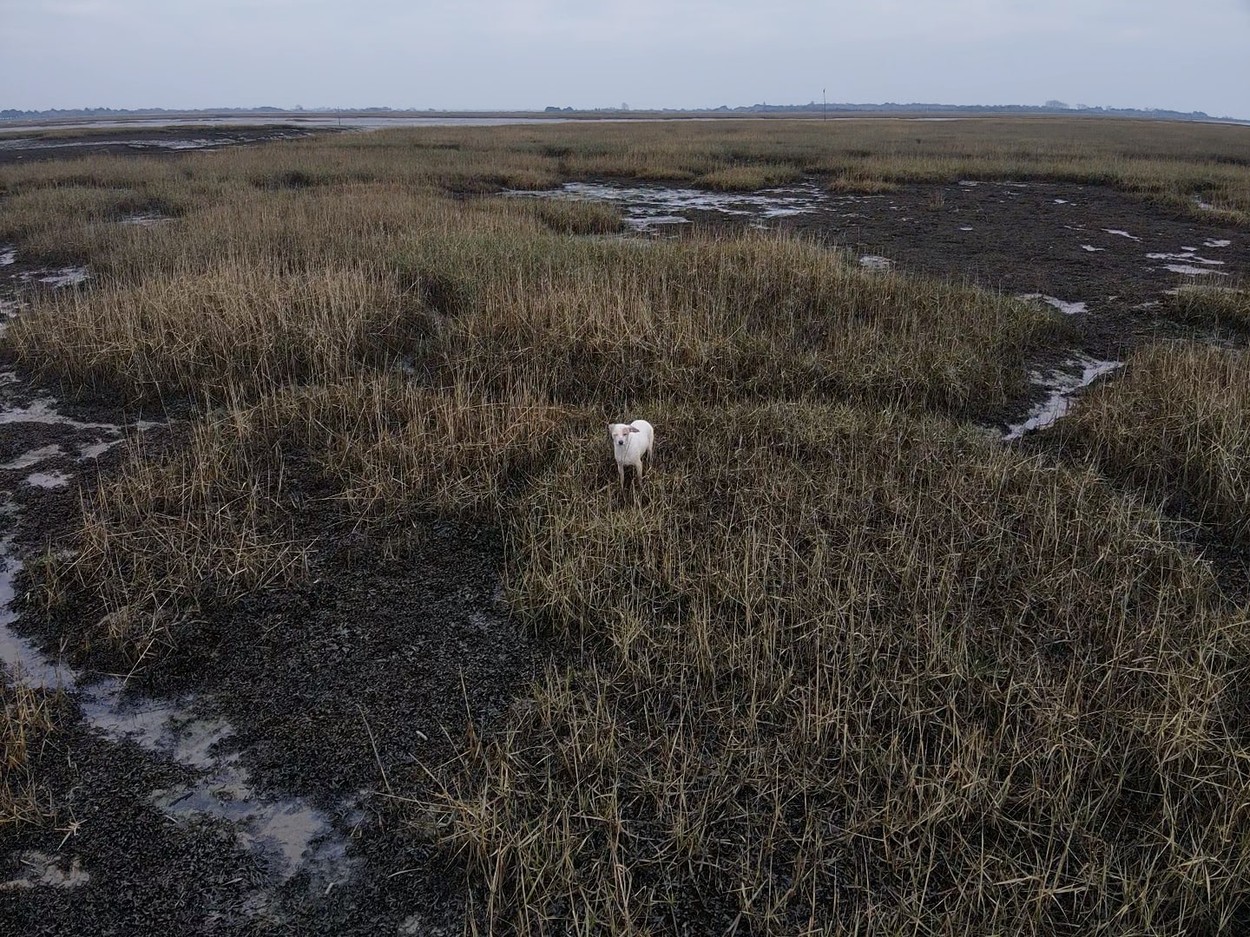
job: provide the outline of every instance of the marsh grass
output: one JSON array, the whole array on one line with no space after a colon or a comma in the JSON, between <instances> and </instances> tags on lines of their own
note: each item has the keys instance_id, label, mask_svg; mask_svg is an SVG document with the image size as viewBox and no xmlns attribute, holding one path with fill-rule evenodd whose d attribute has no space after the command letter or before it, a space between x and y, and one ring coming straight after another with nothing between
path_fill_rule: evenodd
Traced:
<instances>
[{"instance_id":1,"label":"marsh grass","mask_svg":"<svg viewBox=\"0 0 1250 937\"><path fill-rule=\"evenodd\" d=\"M335 497L343 499L354 516L390 522L400 513L419 516L432 513L465 514L494 522L512 490L548 460L571 426L586 421L586 411L550 403L523 390L492 398L463 385L437 389L420 387L397 375L302 387L275 394L244 410L234 410L222 425L247 427L246 435L281 441L283 451L301 451L313 463Z\"/></svg>"},{"instance_id":2,"label":"marsh grass","mask_svg":"<svg viewBox=\"0 0 1250 937\"><path fill-rule=\"evenodd\" d=\"M432 327L416 302L408 302L397 280L359 267L292 273L268 270L236 259L206 273L181 271L134 286L108 285L90 292L69 291L44 298L37 316L16 326L10 336L17 353L37 368L56 371L81 384L113 386L135 396L174 391L220 397L230 387L266 388L311 377L325 379L348 374L386 359L393 349L415 341Z\"/></svg>"},{"instance_id":3,"label":"marsh grass","mask_svg":"<svg viewBox=\"0 0 1250 937\"><path fill-rule=\"evenodd\" d=\"M816 395L888 401L955 412L1002 403L1023 390L1024 363L1036 350L1063 341L1067 326L1050 313L969 286L859 269L840 253L784 237L760 235L654 243L642 251L636 243L576 239L553 229L579 234L615 229L618 216L601 206L486 201L463 210L426 193L392 202L388 193L347 192L336 196L249 195L183 223L184 237L125 231L105 257L97 289L39 297L34 313L15 322L8 336L24 362L85 384L118 388L135 397L176 394L220 397L229 386L258 391L291 383L331 382L413 356L438 384L472 386L497 394L520 386L553 400L618 405L624 391L637 397L680 395L711 400L739 397ZM150 248L156 270L139 279L137 253Z\"/></svg>"},{"instance_id":4,"label":"marsh grass","mask_svg":"<svg viewBox=\"0 0 1250 937\"><path fill-rule=\"evenodd\" d=\"M1110 474L1142 486L1156 498L1172 500L1186 512L1216 526L1232 539L1244 541L1250 536L1250 388L1250 367L1244 350L1216 348L1185 343L1159 343L1133 354L1121 378L1091 393L1064 429L1065 438L1093 458Z\"/></svg>"},{"instance_id":5,"label":"marsh grass","mask_svg":"<svg viewBox=\"0 0 1250 937\"><path fill-rule=\"evenodd\" d=\"M878 178L873 178L860 174L854 175L843 173L833 177L826 187L833 193L842 194L881 194L898 190L898 184Z\"/></svg>"},{"instance_id":6,"label":"marsh grass","mask_svg":"<svg viewBox=\"0 0 1250 937\"><path fill-rule=\"evenodd\" d=\"M576 201L537 200L523 204L544 224L555 233L577 235L607 235L619 232L622 227L622 219L619 210L604 203L588 201Z\"/></svg>"},{"instance_id":7,"label":"marsh grass","mask_svg":"<svg viewBox=\"0 0 1250 937\"><path fill-rule=\"evenodd\" d=\"M989 401L1003 402L1022 388L1023 363L1032 350L1056 343L1065 327L1052 315L969 287L861 270L838 253L783 237L745 236L731 239L658 243L643 251L627 244L566 245L533 259L534 274L475 288L471 314L452 315L441 337L442 361L457 383L490 388L519 385L539 389L553 399L627 406L631 399L666 398L726 400L744 396L790 397L811 395L895 401L953 411ZM479 258L499 252L499 247L481 246Z\"/></svg>"},{"instance_id":8,"label":"marsh grass","mask_svg":"<svg viewBox=\"0 0 1250 937\"><path fill-rule=\"evenodd\" d=\"M50 739L56 729L56 710L58 695L28 686L18 678L11 681L0 673L0 807L0 834L10 833L31 826L46 826L55 820L57 812L51 791L40 779L40 766Z\"/></svg>"},{"instance_id":9,"label":"marsh grass","mask_svg":"<svg viewBox=\"0 0 1250 937\"><path fill-rule=\"evenodd\" d=\"M307 572L309 545L293 536L289 513L283 513L281 463L237 411L193 425L185 444L160 454L146 453L134 444L121 470L82 495L82 519L65 552L44 558L34 596L54 613L71 598L79 599L76 640L81 648L100 647L119 654L129 665L138 665L177 647L180 634L202 622L205 611L275 585L294 583Z\"/></svg>"},{"instance_id":10,"label":"marsh grass","mask_svg":"<svg viewBox=\"0 0 1250 937\"><path fill-rule=\"evenodd\" d=\"M584 670L552 672L501 739L471 745L439 811L446 836L487 886L485 913L518 933L632 933L740 927L751 933L1089 933L1114 920L1114 932L1137 932L1163 920L1182 930L1227 927L1250 874L1250 817L1240 796L1250 778L1230 677L1247 621L1222 609L1209 569L1172 544L1157 514L1119 498L1091 473L1056 469L997 447L968 430L893 413L819 404L766 404L712 409L671 408L654 413L665 432L659 467L636 504L615 502L599 439L570 447L516 504L508 594L516 611L594 651Z\"/></svg>"},{"instance_id":11,"label":"marsh grass","mask_svg":"<svg viewBox=\"0 0 1250 937\"><path fill-rule=\"evenodd\" d=\"M1174 313L1183 319L1240 331L1250 331L1250 286L1240 283L1219 286L1201 283L1186 283L1177 288L1168 298L1167 304Z\"/></svg>"},{"instance_id":12,"label":"marsh grass","mask_svg":"<svg viewBox=\"0 0 1250 937\"><path fill-rule=\"evenodd\" d=\"M465 196L594 176L698 180L727 188L802 173L870 189L918 180L1051 177L1108 184L1178 204L1223 191L1223 204L1248 206L1242 128L1036 121L970 122L958 125L772 123L380 132L147 162L89 161L1 170L0 231L93 264L92 289L43 299L9 330L20 361L73 382L196 399L199 408L175 444L132 450L119 471L86 493L69 554L49 554L34 592L88 644L106 644L133 664L180 652L182 639L231 600L308 575L318 534L338 523L383 535L433 513L498 526L505 542L507 598L515 614L569 652L516 703L507 727L487 741L470 729L458 761L409 786L413 838L429 835L468 868L486 928L503 933L1222 933L1245 927L1250 869L1250 742L1245 734L1248 618L1154 508L1156 485L1181 481L1217 524L1243 519L1245 376L1239 358L1166 350L1144 354L1122 380L1088 395L1081 426L1096 467L1068 467L997 444L957 420L990 411L1020 391L1033 355L1068 339L1056 312L955 284L860 270L842 255L799 240L752 235L647 243L583 237L617 230L612 209ZM658 426L655 469L643 487L619 491L603 423L638 415ZM160 192L181 217L161 231L128 228L105 219Z\"/></svg>"},{"instance_id":13,"label":"marsh grass","mask_svg":"<svg viewBox=\"0 0 1250 937\"><path fill-rule=\"evenodd\" d=\"M801 180L804 174L798 167L784 165L778 166L731 166L714 170L692 179L694 186L715 191L753 191L763 188L781 186Z\"/></svg>"}]
</instances>

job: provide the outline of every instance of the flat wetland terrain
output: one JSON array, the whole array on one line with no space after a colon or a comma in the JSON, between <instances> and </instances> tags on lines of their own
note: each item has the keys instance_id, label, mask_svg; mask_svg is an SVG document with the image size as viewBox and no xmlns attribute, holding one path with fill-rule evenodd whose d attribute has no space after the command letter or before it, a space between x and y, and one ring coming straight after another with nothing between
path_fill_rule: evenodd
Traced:
<instances>
[{"instance_id":1,"label":"flat wetland terrain","mask_svg":"<svg viewBox=\"0 0 1250 937\"><path fill-rule=\"evenodd\" d=\"M315 134L278 127L49 131L0 139L0 934L1209 934L1250 932L1250 127L1104 119L995 119L699 121L429 128ZM645 480L619 488L605 424L638 418L654 423L658 445Z\"/></svg>"}]
</instances>

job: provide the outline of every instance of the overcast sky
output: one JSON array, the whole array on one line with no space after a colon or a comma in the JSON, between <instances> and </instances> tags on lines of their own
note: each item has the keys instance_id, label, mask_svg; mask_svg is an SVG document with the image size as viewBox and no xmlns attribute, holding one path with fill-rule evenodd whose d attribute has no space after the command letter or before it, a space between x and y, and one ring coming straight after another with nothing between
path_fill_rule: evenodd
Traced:
<instances>
[{"instance_id":1,"label":"overcast sky","mask_svg":"<svg viewBox=\"0 0 1250 937\"><path fill-rule=\"evenodd\" d=\"M0 0L0 108L37 109L78 107L379 106L455 109L540 109L545 106L693 107L819 101L824 87L831 102L1042 103L1048 99L1117 107L1154 107L1250 118L1250 0L873 0L814 2L791 0L458 0Z\"/></svg>"}]
</instances>

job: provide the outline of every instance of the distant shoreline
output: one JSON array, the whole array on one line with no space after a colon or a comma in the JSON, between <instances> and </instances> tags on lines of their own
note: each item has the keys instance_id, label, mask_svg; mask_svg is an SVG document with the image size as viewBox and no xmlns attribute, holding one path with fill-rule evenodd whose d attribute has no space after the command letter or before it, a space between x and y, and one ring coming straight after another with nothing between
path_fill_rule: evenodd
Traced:
<instances>
[{"instance_id":1,"label":"distant shoreline","mask_svg":"<svg viewBox=\"0 0 1250 937\"><path fill-rule=\"evenodd\" d=\"M30 112L0 117L0 133L55 129L107 128L123 126L154 127L189 125L223 126L288 124L302 127L376 129L391 127L452 126L490 126L581 122L763 120L905 120L928 122L1006 118L1114 119L1250 125L1250 121L1180 114L1174 112L1071 110L1035 108L941 108L927 109L819 109L648 111L595 110L589 111L449 111L445 112L356 110L352 111L206 110L198 111L112 111L101 114L81 113Z\"/></svg>"}]
</instances>

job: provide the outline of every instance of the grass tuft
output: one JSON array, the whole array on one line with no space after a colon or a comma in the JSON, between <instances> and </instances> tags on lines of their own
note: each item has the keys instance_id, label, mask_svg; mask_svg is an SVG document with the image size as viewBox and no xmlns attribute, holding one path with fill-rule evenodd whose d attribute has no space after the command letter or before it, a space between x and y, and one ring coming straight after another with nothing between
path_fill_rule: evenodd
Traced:
<instances>
[{"instance_id":1,"label":"grass tuft","mask_svg":"<svg viewBox=\"0 0 1250 937\"><path fill-rule=\"evenodd\" d=\"M517 612L594 650L583 669L551 672L501 739L470 745L434 816L486 889L487 915L518 933L651 932L689 925L717 933L735 923L753 933L834 932L853 924L874 933L1081 933L1112 919L1131 932L1163 919L1182 929L1230 921L1250 878L1250 813L1239 796L1250 780L1231 673L1248 620L1225 613L1207 567L1171 543L1158 516L1117 496L1091 473L1050 468L948 424L841 406L767 404L708 410L675 407L655 414L666 435L658 469L636 504L617 503L597 439L567 449L517 506L509 597Z\"/></svg>"},{"instance_id":2,"label":"grass tuft","mask_svg":"<svg viewBox=\"0 0 1250 937\"><path fill-rule=\"evenodd\" d=\"M1250 330L1250 288L1240 285L1215 285L1200 283L1188 283L1179 287L1168 299L1168 305L1174 313L1183 319L1241 331Z\"/></svg>"},{"instance_id":3,"label":"grass tuft","mask_svg":"<svg viewBox=\"0 0 1250 937\"><path fill-rule=\"evenodd\" d=\"M181 635L198 626L212 608L275 585L290 584L307 573L308 546L298 541L280 508L281 472L265 440L250 432L250 425L231 414L194 425L186 444L158 456L133 448L118 475L101 480L94 492L84 495L81 522L66 551L42 562L35 596L49 611L58 611L73 599L78 643L85 648L103 646L133 666L175 650Z\"/></svg>"},{"instance_id":4,"label":"grass tuft","mask_svg":"<svg viewBox=\"0 0 1250 937\"><path fill-rule=\"evenodd\" d=\"M0 834L11 834L24 828L48 826L54 821L58 813L51 791L39 778L39 767L49 740L56 730L55 706L58 696L29 686L17 679L12 682L0 673L0 822Z\"/></svg>"},{"instance_id":5,"label":"grass tuft","mask_svg":"<svg viewBox=\"0 0 1250 937\"><path fill-rule=\"evenodd\" d=\"M1250 412L1250 367L1244 351L1177 343L1158 344L1144 348L1131 358L1122 377L1086 396L1073 419L1062 427L1067 440L1089 453L1107 473L1141 486L1157 498L1169 500L1184 512L1215 525L1234 541L1250 538L1250 427L1245 416Z\"/></svg>"}]
</instances>

